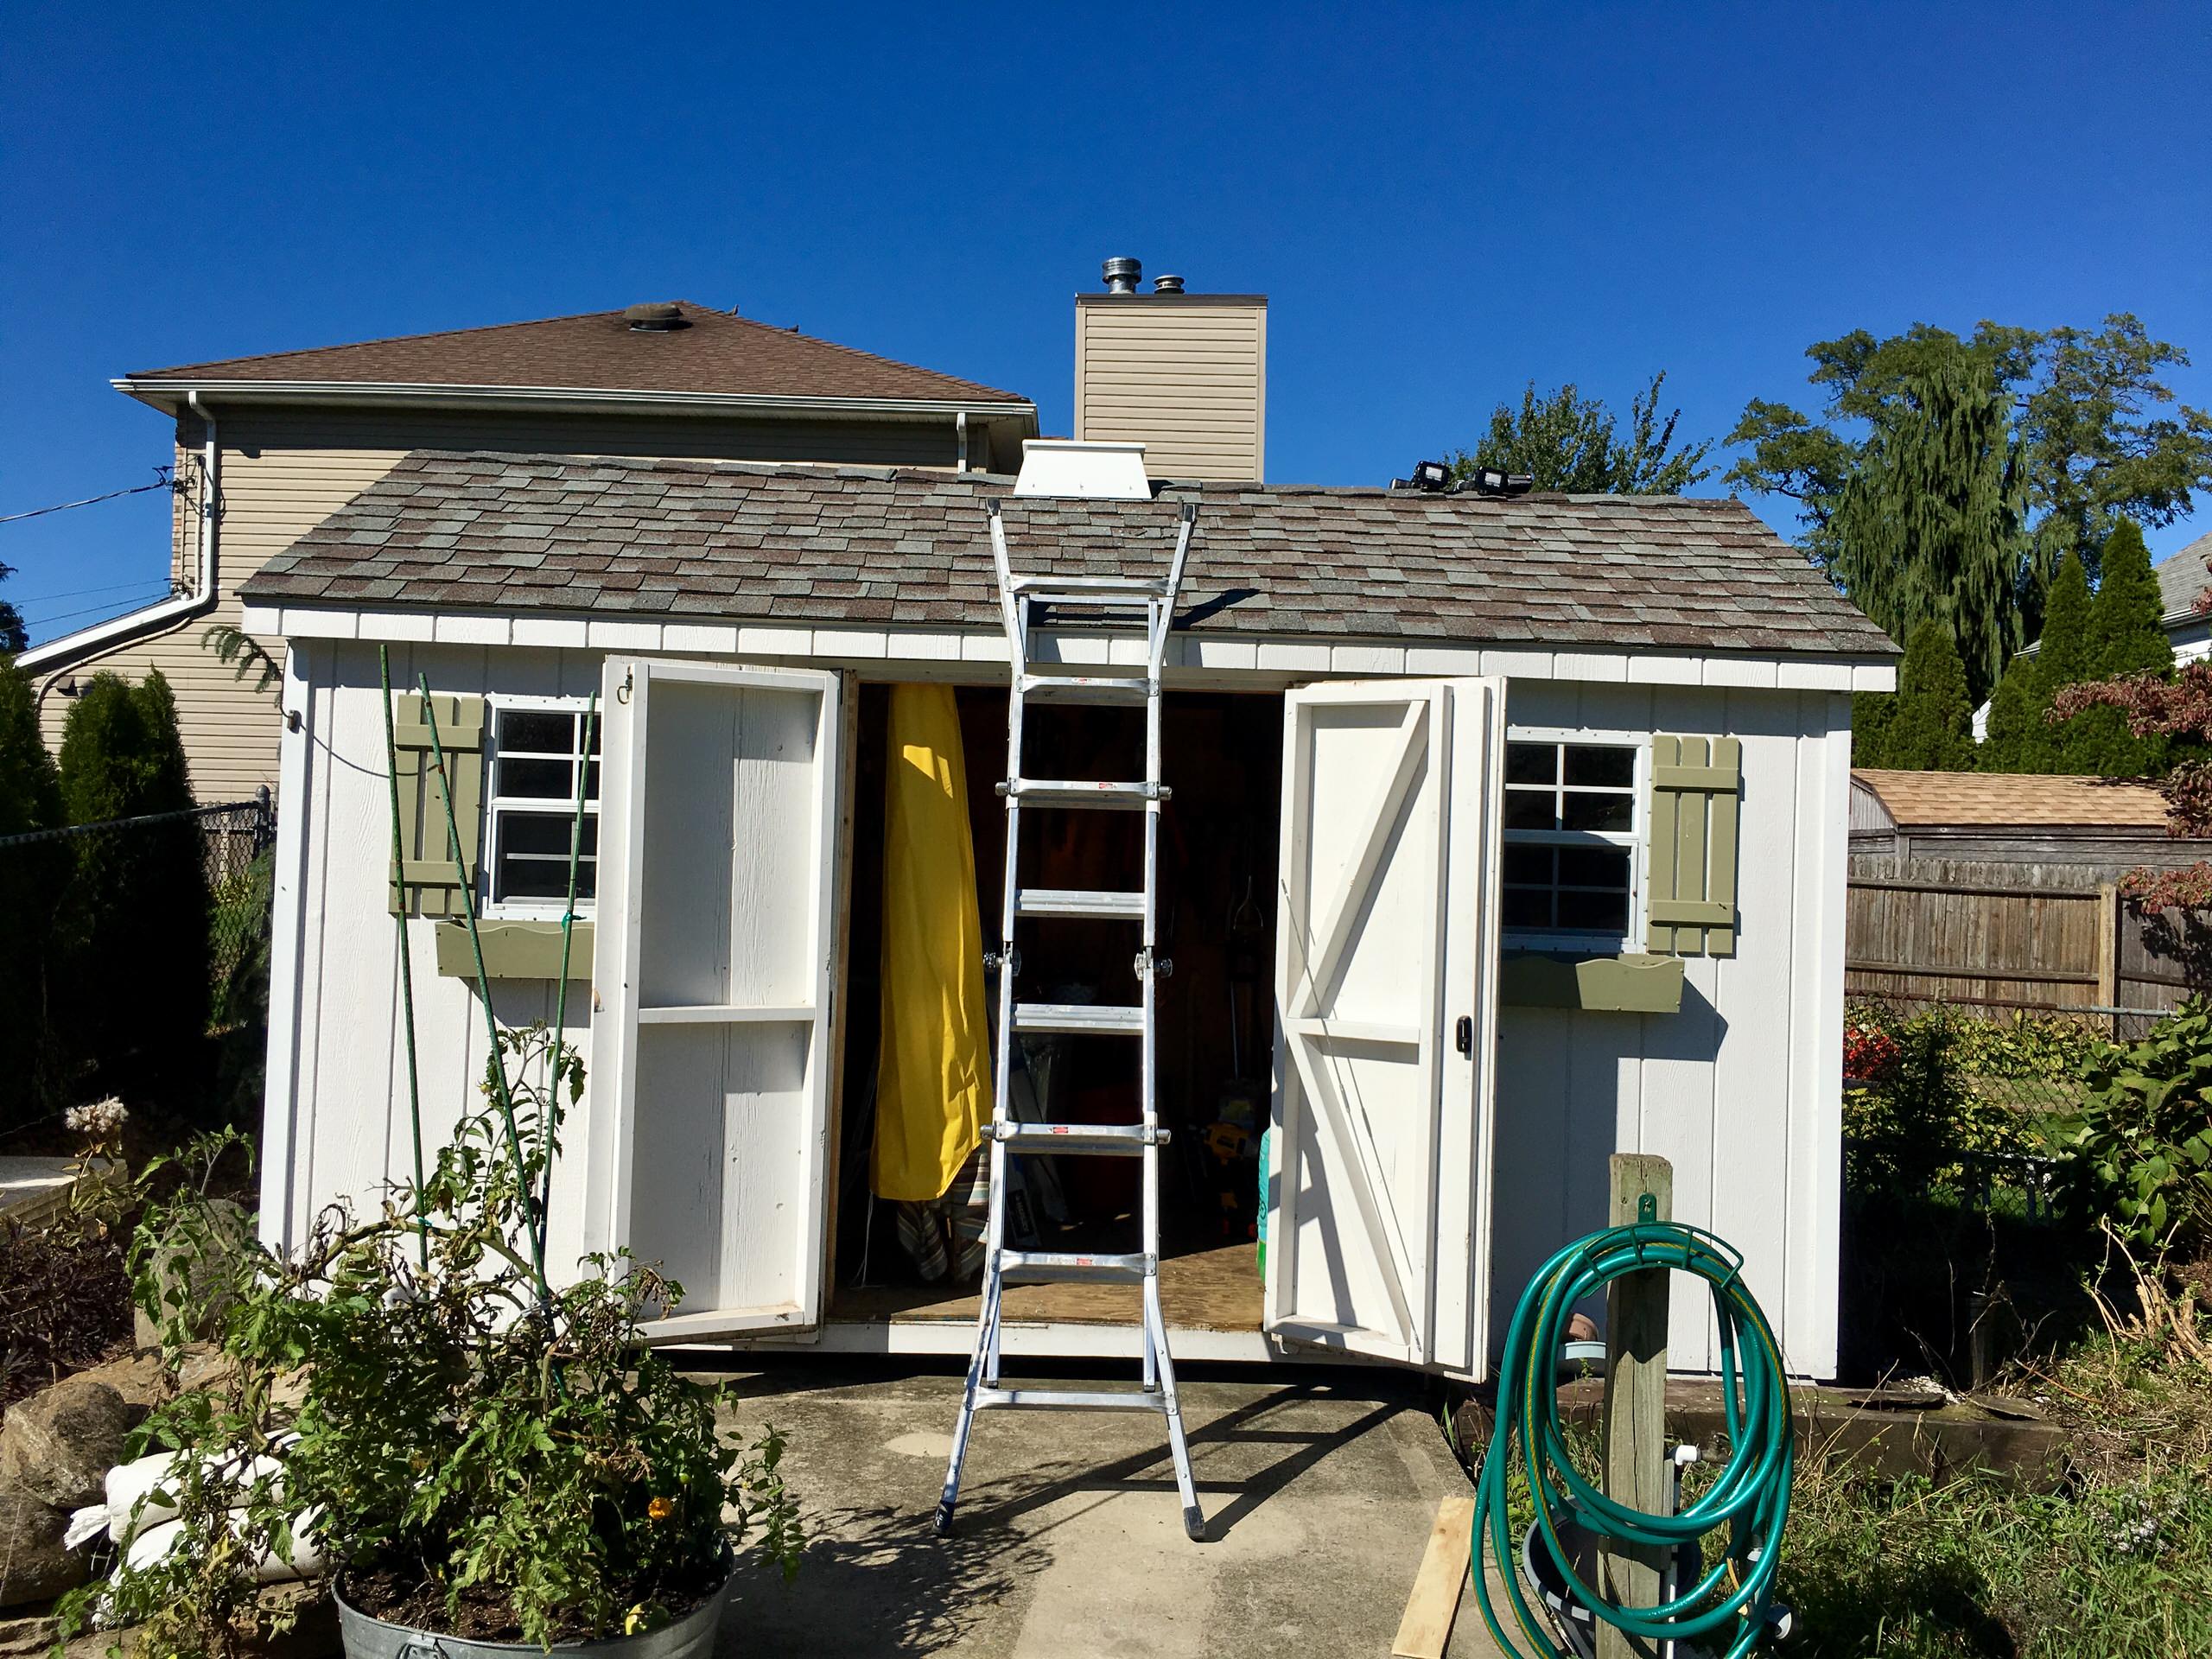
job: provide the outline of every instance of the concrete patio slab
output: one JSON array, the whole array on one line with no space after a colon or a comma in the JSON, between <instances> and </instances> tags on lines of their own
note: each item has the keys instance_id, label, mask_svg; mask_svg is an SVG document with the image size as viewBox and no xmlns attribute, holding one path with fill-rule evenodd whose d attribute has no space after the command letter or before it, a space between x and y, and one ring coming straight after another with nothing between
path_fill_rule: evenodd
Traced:
<instances>
[{"instance_id":1,"label":"concrete patio slab","mask_svg":"<svg viewBox=\"0 0 2212 1659\"><path fill-rule=\"evenodd\" d=\"M1158 1419L1148 1414L995 1412L978 1420L955 1535L939 1541L931 1527L960 1393L960 1377L811 1360L732 1378L731 1427L772 1423L791 1438L785 1468L813 1537L799 1579L786 1589L772 1573L747 1578L721 1651L823 1656L943 1655L968 1659L1241 1659L1241 1656L1388 1656L1441 1497L1469 1490L1414 1381L1348 1368L1187 1380L1180 1389L1210 1541L1187 1541ZM1484 1659L1495 1653L1470 1596L1464 1599L1448 1652L1457 1659Z\"/></svg>"}]
</instances>

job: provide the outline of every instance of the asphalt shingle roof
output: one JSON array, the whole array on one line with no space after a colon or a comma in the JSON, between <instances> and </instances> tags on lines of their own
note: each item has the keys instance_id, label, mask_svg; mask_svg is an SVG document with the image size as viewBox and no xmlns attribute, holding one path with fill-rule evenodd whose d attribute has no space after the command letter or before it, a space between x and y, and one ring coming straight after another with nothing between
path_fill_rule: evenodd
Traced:
<instances>
[{"instance_id":1,"label":"asphalt shingle roof","mask_svg":"<svg viewBox=\"0 0 2212 1659\"><path fill-rule=\"evenodd\" d=\"M2164 614L2200 612L2199 600L2212 585L2212 532L2196 538L2154 568L2160 588Z\"/></svg>"},{"instance_id":2,"label":"asphalt shingle roof","mask_svg":"<svg viewBox=\"0 0 2212 1659\"><path fill-rule=\"evenodd\" d=\"M2111 827L2164 830L2169 823L2169 809L2163 793L2150 785L2087 777L1945 772L1854 767L1853 780L1872 791L1899 830L1948 827Z\"/></svg>"},{"instance_id":3,"label":"asphalt shingle roof","mask_svg":"<svg viewBox=\"0 0 2212 1659\"><path fill-rule=\"evenodd\" d=\"M632 329L619 310L267 354L145 372L128 378L139 382L228 380L707 393L1026 404L1020 396L687 302L678 302L685 326L664 331Z\"/></svg>"},{"instance_id":4,"label":"asphalt shingle roof","mask_svg":"<svg viewBox=\"0 0 2212 1659\"><path fill-rule=\"evenodd\" d=\"M1000 496L1018 569L1071 575L1156 574L1165 569L1183 499L1198 501L1181 625L1205 634L1376 638L1693 653L1895 655L1889 639L1738 501L1651 497L1535 495L1504 499L1386 491L1224 485L1173 489L1150 503L1013 497L1006 477L757 464L417 452L261 569L243 589L249 601L952 627L995 627L998 615L984 501Z\"/></svg>"}]
</instances>

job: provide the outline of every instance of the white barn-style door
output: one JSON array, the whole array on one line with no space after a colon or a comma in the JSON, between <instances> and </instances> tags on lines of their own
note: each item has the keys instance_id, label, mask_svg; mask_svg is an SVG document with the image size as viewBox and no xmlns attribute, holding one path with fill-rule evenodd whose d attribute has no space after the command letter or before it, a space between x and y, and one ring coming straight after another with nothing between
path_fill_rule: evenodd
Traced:
<instances>
[{"instance_id":1,"label":"white barn-style door","mask_svg":"<svg viewBox=\"0 0 2212 1659\"><path fill-rule=\"evenodd\" d=\"M1267 1329L1282 1338L1478 1376L1486 1365L1491 1098L1497 952L1498 831L1505 688L1497 679L1325 683L1287 694L1276 979L1278 1026L1265 1307Z\"/></svg>"},{"instance_id":2,"label":"white barn-style door","mask_svg":"<svg viewBox=\"0 0 2212 1659\"><path fill-rule=\"evenodd\" d=\"M683 1284L683 1305L649 1330L660 1339L706 1339L752 1332L798 1333L819 1326L823 1291L834 836L838 810L838 678L833 673L617 657L606 664L600 894L597 900L588 1232L597 1246L624 1245Z\"/></svg>"}]
</instances>

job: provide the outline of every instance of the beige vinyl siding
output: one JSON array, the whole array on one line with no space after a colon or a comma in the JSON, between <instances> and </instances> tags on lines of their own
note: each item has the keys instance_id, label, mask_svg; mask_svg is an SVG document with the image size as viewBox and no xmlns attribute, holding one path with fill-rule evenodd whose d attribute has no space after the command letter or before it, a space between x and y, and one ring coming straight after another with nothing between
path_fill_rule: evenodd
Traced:
<instances>
[{"instance_id":1,"label":"beige vinyl siding","mask_svg":"<svg viewBox=\"0 0 2212 1659\"><path fill-rule=\"evenodd\" d=\"M1264 478L1266 309L1264 304L1185 303L1143 300L1077 305L1075 436L1082 440L1145 442L1147 470L1154 477L1251 482Z\"/></svg>"},{"instance_id":2,"label":"beige vinyl siding","mask_svg":"<svg viewBox=\"0 0 2212 1659\"><path fill-rule=\"evenodd\" d=\"M196 798L204 804L246 798L263 785L276 785L278 717L270 693L255 694L251 673L242 683L201 642L211 626L239 623L238 588L264 563L385 474L409 450L422 448L949 467L957 461L952 423L789 422L618 415L583 418L556 415L217 408L221 496L216 606L161 635L133 641L42 676L41 729L57 753L71 702L60 687L107 670L138 682L157 668L172 685ZM190 420L178 425L177 476L186 481L173 512L172 573L181 592L197 579L200 427ZM264 639L264 647L281 658L282 640Z\"/></svg>"}]
</instances>

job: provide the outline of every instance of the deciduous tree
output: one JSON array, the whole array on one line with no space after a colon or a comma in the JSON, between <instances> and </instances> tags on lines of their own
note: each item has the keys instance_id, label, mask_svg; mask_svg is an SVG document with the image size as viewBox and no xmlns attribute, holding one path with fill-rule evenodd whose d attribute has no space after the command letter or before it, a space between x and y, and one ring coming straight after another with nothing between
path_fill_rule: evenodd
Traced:
<instances>
[{"instance_id":1,"label":"deciduous tree","mask_svg":"<svg viewBox=\"0 0 2212 1659\"><path fill-rule=\"evenodd\" d=\"M1662 370L1633 398L1627 434L1619 434L1617 417L1601 399L1583 397L1573 383L1540 395L1533 380L1526 388L1518 410L1501 402L1491 413L1488 429L1472 451L1454 451L1449 457L1455 476L1465 477L1479 467L1529 474L1537 490L1602 493L1677 494L1711 476L1713 469L1704 464L1713 445L1708 441L1675 446L1675 435L1681 410L1676 409L1660 417L1657 405L1665 375Z\"/></svg>"}]
</instances>

